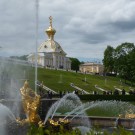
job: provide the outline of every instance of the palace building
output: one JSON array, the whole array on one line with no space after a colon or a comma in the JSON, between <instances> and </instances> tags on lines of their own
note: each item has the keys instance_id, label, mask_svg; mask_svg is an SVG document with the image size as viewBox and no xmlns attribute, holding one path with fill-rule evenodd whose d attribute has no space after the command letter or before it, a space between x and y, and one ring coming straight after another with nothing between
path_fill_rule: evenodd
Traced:
<instances>
[{"instance_id":1,"label":"palace building","mask_svg":"<svg viewBox=\"0 0 135 135\"><path fill-rule=\"evenodd\" d=\"M99 74L103 74L103 72L104 68L102 64L98 63L89 62L82 64L79 66L79 68L80 72L84 73L88 73Z\"/></svg>"},{"instance_id":2,"label":"palace building","mask_svg":"<svg viewBox=\"0 0 135 135\"><path fill-rule=\"evenodd\" d=\"M59 43L54 40L54 36L56 32L57 31L53 28L52 23L52 18L50 15L49 20L50 18L50 24L49 28L45 31L48 36L48 39L41 44L38 49L37 60L38 65L45 67L55 68L58 69L58 68L63 69L70 70L71 68L71 62L69 58L65 56L67 55L64 51ZM32 53L27 57L29 62L34 63L35 61L35 53Z\"/></svg>"}]
</instances>

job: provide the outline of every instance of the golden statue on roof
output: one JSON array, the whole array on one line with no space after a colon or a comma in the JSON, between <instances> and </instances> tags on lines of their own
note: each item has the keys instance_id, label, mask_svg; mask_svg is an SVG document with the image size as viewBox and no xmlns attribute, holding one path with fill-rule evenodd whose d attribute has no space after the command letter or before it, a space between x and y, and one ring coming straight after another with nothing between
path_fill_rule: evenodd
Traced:
<instances>
[{"instance_id":1,"label":"golden statue on roof","mask_svg":"<svg viewBox=\"0 0 135 135\"><path fill-rule=\"evenodd\" d=\"M52 19L53 19L51 15L49 18L50 22L50 26L49 27L46 31L47 35L48 35L49 39L53 40L54 36L54 35L56 32L56 31L52 26Z\"/></svg>"}]
</instances>

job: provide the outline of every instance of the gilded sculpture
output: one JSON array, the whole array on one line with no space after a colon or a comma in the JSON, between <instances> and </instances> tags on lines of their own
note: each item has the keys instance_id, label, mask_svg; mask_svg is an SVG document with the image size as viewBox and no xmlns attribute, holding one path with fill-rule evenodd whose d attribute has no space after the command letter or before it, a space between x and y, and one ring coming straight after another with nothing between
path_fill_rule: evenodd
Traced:
<instances>
[{"instance_id":1,"label":"gilded sculpture","mask_svg":"<svg viewBox=\"0 0 135 135\"><path fill-rule=\"evenodd\" d=\"M38 109L40 101L40 96L35 93L29 86L28 81L25 81L24 86L20 89L22 97L22 102L24 111L27 117L27 119L25 121L32 123L36 123L40 122L40 118L38 114Z\"/></svg>"},{"instance_id":2,"label":"gilded sculpture","mask_svg":"<svg viewBox=\"0 0 135 135\"><path fill-rule=\"evenodd\" d=\"M22 103L24 111L27 117L25 120L23 120L17 119L17 122L21 124L28 123L34 123L39 125L39 127L43 127L45 126L43 122L41 120L38 114L38 109L40 102L40 96L32 90L29 86L28 81L25 81L24 86L20 89L22 98ZM66 125L70 123L71 122L67 119L63 119L61 118L57 121L55 121L52 119L47 120L49 121L50 125L55 126Z\"/></svg>"}]
</instances>

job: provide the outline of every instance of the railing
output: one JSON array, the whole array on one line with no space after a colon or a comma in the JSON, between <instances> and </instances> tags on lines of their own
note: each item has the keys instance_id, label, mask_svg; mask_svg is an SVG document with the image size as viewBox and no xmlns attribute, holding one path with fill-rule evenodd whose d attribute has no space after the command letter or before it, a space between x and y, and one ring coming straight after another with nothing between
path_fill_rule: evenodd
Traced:
<instances>
[{"instance_id":1,"label":"railing","mask_svg":"<svg viewBox=\"0 0 135 135\"><path fill-rule=\"evenodd\" d=\"M49 92L52 92L54 94L59 94L57 92L53 90L42 84L38 84L37 82L37 86L41 87L45 90Z\"/></svg>"},{"instance_id":2,"label":"railing","mask_svg":"<svg viewBox=\"0 0 135 135\"><path fill-rule=\"evenodd\" d=\"M122 90L114 86L114 88L120 92L122 92ZM129 95L129 93L127 92L124 93L127 95Z\"/></svg>"},{"instance_id":3,"label":"railing","mask_svg":"<svg viewBox=\"0 0 135 135\"><path fill-rule=\"evenodd\" d=\"M107 91L101 88L96 85L95 84L95 88L101 91L106 92L107 92Z\"/></svg>"},{"instance_id":4,"label":"railing","mask_svg":"<svg viewBox=\"0 0 135 135\"><path fill-rule=\"evenodd\" d=\"M72 83L71 82L70 86L76 89L85 94L90 94L90 93L81 88L80 88Z\"/></svg>"}]
</instances>

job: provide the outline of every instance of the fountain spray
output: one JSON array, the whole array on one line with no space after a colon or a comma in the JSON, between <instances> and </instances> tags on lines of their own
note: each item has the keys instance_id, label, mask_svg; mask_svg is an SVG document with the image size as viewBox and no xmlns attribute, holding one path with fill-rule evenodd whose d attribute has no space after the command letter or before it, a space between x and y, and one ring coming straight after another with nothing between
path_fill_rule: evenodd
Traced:
<instances>
[{"instance_id":1,"label":"fountain spray","mask_svg":"<svg viewBox=\"0 0 135 135\"><path fill-rule=\"evenodd\" d=\"M36 34L35 32L36 40L36 45L35 58L35 93L37 93L37 60L38 54L37 56L38 51L37 53L38 39L38 10L39 4L39 0L36 0Z\"/></svg>"}]
</instances>

